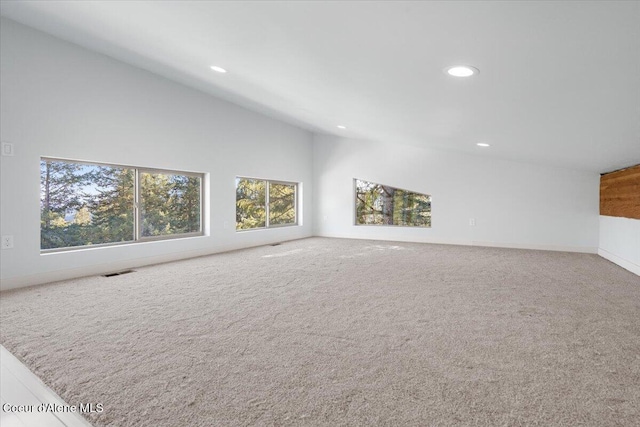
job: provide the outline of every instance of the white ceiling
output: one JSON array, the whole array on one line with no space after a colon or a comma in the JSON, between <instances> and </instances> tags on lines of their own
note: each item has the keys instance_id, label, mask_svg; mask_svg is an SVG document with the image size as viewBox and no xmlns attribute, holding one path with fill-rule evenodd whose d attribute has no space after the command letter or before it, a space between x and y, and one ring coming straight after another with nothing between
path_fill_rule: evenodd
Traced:
<instances>
[{"instance_id":1,"label":"white ceiling","mask_svg":"<svg viewBox=\"0 0 640 427\"><path fill-rule=\"evenodd\" d=\"M1 15L86 47L312 131L387 142L477 153L483 155L599 172L640 163L640 2L587 1L545 2L329 2L230 2L72 1L2 2ZM442 69L453 64L470 64L480 69L480 75L464 80L448 77ZM225 68L230 72L219 75L208 68L214 64ZM487 150L476 146L477 141L492 144ZM347 125L347 130L336 129L337 124Z\"/></svg>"}]
</instances>

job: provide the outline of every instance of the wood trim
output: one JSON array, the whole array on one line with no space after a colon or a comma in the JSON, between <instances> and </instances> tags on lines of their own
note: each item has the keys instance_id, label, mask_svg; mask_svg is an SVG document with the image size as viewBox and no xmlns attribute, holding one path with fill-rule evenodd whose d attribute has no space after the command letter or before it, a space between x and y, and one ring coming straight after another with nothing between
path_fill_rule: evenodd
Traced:
<instances>
[{"instance_id":1,"label":"wood trim","mask_svg":"<svg viewBox=\"0 0 640 427\"><path fill-rule=\"evenodd\" d=\"M640 219L640 165L636 165L628 168L601 175L600 184L600 215Z\"/></svg>"}]
</instances>

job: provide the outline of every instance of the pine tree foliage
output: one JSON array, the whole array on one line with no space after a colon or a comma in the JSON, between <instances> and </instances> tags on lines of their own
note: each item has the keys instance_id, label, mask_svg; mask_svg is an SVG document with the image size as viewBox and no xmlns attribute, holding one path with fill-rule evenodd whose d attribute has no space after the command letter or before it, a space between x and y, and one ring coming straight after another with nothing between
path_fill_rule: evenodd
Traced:
<instances>
[{"instance_id":1,"label":"pine tree foliage","mask_svg":"<svg viewBox=\"0 0 640 427\"><path fill-rule=\"evenodd\" d=\"M369 224L431 227L431 196L360 180L356 180L356 224L362 225Z\"/></svg>"},{"instance_id":2,"label":"pine tree foliage","mask_svg":"<svg viewBox=\"0 0 640 427\"><path fill-rule=\"evenodd\" d=\"M269 221L270 225L279 225L292 224L296 222L295 195L296 186L291 184L277 183L269 183Z\"/></svg>"},{"instance_id":3,"label":"pine tree foliage","mask_svg":"<svg viewBox=\"0 0 640 427\"><path fill-rule=\"evenodd\" d=\"M236 229L241 230L271 226L296 224L296 184L273 182L269 181L244 178L237 178L236 183ZM267 223L267 205L269 218Z\"/></svg>"},{"instance_id":4,"label":"pine tree foliage","mask_svg":"<svg viewBox=\"0 0 640 427\"><path fill-rule=\"evenodd\" d=\"M140 173L141 202L142 236L146 237L197 232L200 230L200 190L201 186L200 178L191 176L171 174L151 173Z\"/></svg>"},{"instance_id":5,"label":"pine tree foliage","mask_svg":"<svg viewBox=\"0 0 640 427\"><path fill-rule=\"evenodd\" d=\"M76 209L80 208L83 202L80 190L88 181L89 177L82 165L48 160L43 160L40 165L41 197L41 248L46 248L70 246L71 236L68 235L67 223L65 217Z\"/></svg>"},{"instance_id":6,"label":"pine tree foliage","mask_svg":"<svg viewBox=\"0 0 640 427\"><path fill-rule=\"evenodd\" d=\"M91 216L91 221L89 225L91 229L90 238L85 244L100 244L130 241L134 239L134 197L135 173L133 169L104 166L98 166L92 172L92 188L85 191L85 196ZM96 194L89 194L90 189Z\"/></svg>"},{"instance_id":7,"label":"pine tree foliage","mask_svg":"<svg viewBox=\"0 0 640 427\"><path fill-rule=\"evenodd\" d=\"M82 164L55 160L42 160L41 165L41 248L46 249L134 241L136 234L135 211L134 207L136 171L130 168ZM197 232L201 231L201 177L188 175L140 172L141 236L146 237Z\"/></svg>"},{"instance_id":8,"label":"pine tree foliage","mask_svg":"<svg viewBox=\"0 0 640 427\"><path fill-rule=\"evenodd\" d=\"M236 181L236 229L243 229L261 228L266 226L266 181L252 179L238 178Z\"/></svg>"}]
</instances>

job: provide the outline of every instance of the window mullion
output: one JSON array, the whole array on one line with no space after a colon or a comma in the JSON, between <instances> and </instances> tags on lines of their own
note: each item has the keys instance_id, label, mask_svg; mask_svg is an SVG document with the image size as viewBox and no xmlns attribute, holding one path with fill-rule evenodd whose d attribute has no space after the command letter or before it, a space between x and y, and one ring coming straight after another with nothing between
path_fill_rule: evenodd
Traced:
<instances>
[{"instance_id":1,"label":"window mullion","mask_svg":"<svg viewBox=\"0 0 640 427\"><path fill-rule=\"evenodd\" d=\"M204 187L205 183L205 175L203 174L200 179L200 184L199 188L200 196L200 227L199 231L200 233L204 233L205 229L204 223L205 201Z\"/></svg>"},{"instance_id":2,"label":"window mullion","mask_svg":"<svg viewBox=\"0 0 640 427\"><path fill-rule=\"evenodd\" d=\"M269 228L270 224L270 209L269 204L270 206L269 197L269 181L265 181L265 210L266 214L265 225L266 228Z\"/></svg>"},{"instance_id":3,"label":"window mullion","mask_svg":"<svg viewBox=\"0 0 640 427\"><path fill-rule=\"evenodd\" d=\"M134 240L139 241L141 237L142 233L141 228L141 221L140 198L140 171L137 167L135 170L134 201L134 207L135 211L134 222Z\"/></svg>"}]
</instances>

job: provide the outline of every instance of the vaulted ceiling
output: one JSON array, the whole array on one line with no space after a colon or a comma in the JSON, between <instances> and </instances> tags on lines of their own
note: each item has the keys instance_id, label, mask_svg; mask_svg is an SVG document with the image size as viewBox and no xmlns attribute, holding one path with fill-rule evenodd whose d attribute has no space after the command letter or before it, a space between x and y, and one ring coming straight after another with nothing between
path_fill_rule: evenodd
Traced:
<instances>
[{"instance_id":1,"label":"vaulted ceiling","mask_svg":"<svg viewBox=\"0 0 640 427\"><path fill-rule=\"evenodd\" d=\"M195 88L313 131L384 142L437 148L597 172L604 172L640 162L640 1L480 2L365 2L293 2L88 1L2 2L1 15ZM456 64L469 64L481 70L479 74L466 79L450 77L442 70ZM223 75L209 69L214 64L229 71ZM478 142L491 144L490 148L477 147Z\"/></svg>"}]
</instances>

